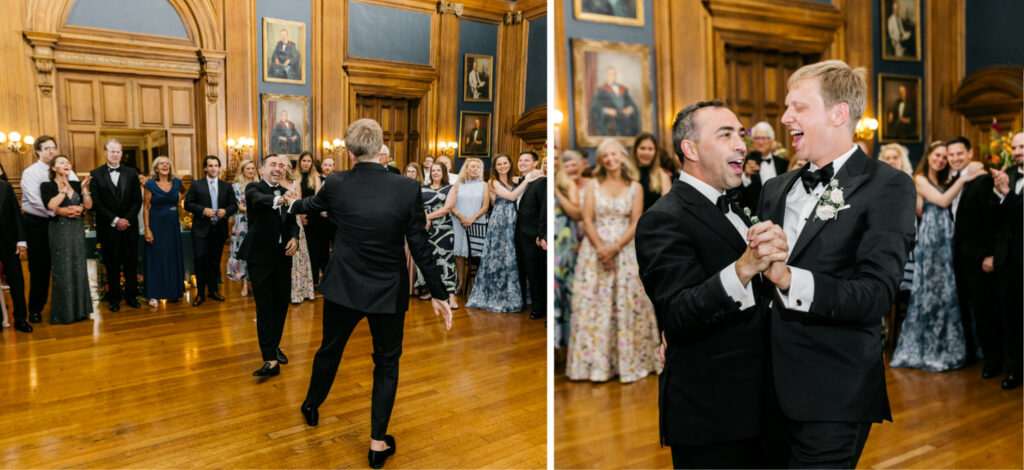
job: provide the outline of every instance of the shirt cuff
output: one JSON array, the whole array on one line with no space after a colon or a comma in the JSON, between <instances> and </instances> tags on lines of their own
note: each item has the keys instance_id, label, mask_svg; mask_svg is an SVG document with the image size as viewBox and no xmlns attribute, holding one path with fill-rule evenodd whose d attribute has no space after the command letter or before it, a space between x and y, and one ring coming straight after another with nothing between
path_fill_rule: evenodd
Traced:
<instances>
[{"instance_id":1,"label":"shirt cuff","mask_svg":"<svg viewBox=\"0 0 1024 470\"><path fill-rule=\"evenodd\" d=\"M790 267L791 273L791 279L790 288L788 294L783 293L781 290L777 289L781 300L785 308L802 312L809 312L814 296L814 279L812 273L804 269L794 267Z\"/></svg>"},{"instance_id":2,"label":"shirt cuff","mask_svg":"<svg viewBox=\"0 0 1024 470\"><path fill-rule=\"evenodd\" d=\"M746 175L745 174L741 174L741 179L743 187L747 187L748 186L752 183L752 179Z\"/></svg>"},{"instance_id":3,"label":"shirt cuff","mask_svg":"<svg viewBox=\"0 0 1024 470\"><path fill-rule=\"evenodd\" d=\"M120 219L119 217L114 217L114 218L110 225L111 227L115 227Z\"/></svg>"},{"instance_id":4,"label":"shirt cuff","mask_svg":"<svg viewBox=\"0 0 1024 470\"><path fill-rule=\"evenodd\" d=\"M1005 199L1006 195L1004 195L1000 192L997 189L993 188L993 192L997 197L999 200L1000 205Z\"/></svg>"},{"instance_id":5,"label":"shirt cuff","mask_svg":"<svg viewBox=\"0 0 1024 470\"><path fill-rule=\"evenodd\" d=\"M281 202L283 196L275 196L273 200L272 209L276 210L277 209L282 205Z\"/></svg>"},{"instance_id":6,"label":"shirt cuff","mask_svg":"<svg viewBox=\"0 0 1024 470\"><path fill-rule=\"evenodd\" d=\"M755 305L755 299L752 287L752 282L748 282L744 287L739 279L735 269L735 261L721 271L719 276L726 293L732 300L736 302L739 310L744 310Z\"/></svg>"}]
</instances>

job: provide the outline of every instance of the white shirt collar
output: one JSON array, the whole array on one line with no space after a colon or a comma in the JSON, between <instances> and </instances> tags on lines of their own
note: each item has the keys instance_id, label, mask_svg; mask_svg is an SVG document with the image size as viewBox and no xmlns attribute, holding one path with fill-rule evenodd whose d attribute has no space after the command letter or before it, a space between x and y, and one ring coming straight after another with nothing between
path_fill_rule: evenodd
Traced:
<instances>
[{"instance_id":1,"label":"white shirt collar","mask_svg":"<svg viewBox=\"0 0 1024 470\"><path fill-rule=\"evenodd\" d=\"M111 169L118 169L120 168L120 164L116 166L112 165L108 163L107 162L107 167Z\"/></svg>"},{"instance_id":2,"label":"white shirt collar","mask_svg":"<svg viewBox=\"0 0 1024 470\"><path fill-rule=\"evenodd\" d=\"M680 172L679 180L692 186L714 204L716 204L719 196L721 196L725 192L720 192L709 184L689 174L685 170Z\"/></svg>"},{"instance_id":3,"label":"white shirt collar","mask_svg":"<svg viewBox=\"0 0 1024 470\"><path fill-rule=\"evenodd\" d=\"M846 152L832 162L833 170L833 176L838 174L839 171L849 158L854 154L859 147L855 144ZM821 169L812 163L808 163L812 171L816 171Z\"/></svg>"},{"instance_id":4,"label":"white shirt collar","mask_svg":"<svg viewBox=\"0 0 1024 470\"><path fill-rule=\"evenodd\" d=\"M216 178L211 178L208 176L205 178L208 182L208 184L215 184L216 180L217 181L219 180Z\"/></svg>"}]
</instances>

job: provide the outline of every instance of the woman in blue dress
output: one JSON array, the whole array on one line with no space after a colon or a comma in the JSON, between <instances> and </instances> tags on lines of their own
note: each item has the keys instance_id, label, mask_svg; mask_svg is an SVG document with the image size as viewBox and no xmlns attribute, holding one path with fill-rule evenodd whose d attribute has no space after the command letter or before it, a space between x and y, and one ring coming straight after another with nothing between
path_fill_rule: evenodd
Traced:
<instances>
[{"instance_id":1,"label":"woman in blue dress","mask_svg":"<svg viewBox=\"0 0 1024 470\"><path fill-rule=\"evenodd\" d=\"M907 315L902 327L890 366L895 367L916 368L928 371L942 371L960 368L965 365L967 353L952 262L953 219L946 208L951 205L966 183L984 173L983 167L977 162L970 164L964 176L949 184L945 144L938 140L928 147L926 158L922 159L915 173L914 179L918 194L923 199L922 214L914 250L915 266Z\"/></svg>"},{"instance_id":2,"label":"woman in blue dress","mask_svg":"<svg viewBox=\"0 0 1024 470\"><path fill-rule=\"evenodd\" d=\"M449 304L453 309L458 307L455 297L456 287L456 277L453 253L454 239L452 223L448 216L456 201L452 187L448 184L447 169L443 164L435 162L430 168L431 184L422 187L421 191L428 227L429 240L434 249L433 254L443 282L449 294ZM417 270L416 288L421 288L425 287L422 274ZM430 300L430 294L419 297L424 300Z\"/></svg>"},{"instance_id":3,"label":"woman in blue dress","mask_svg":"<svg viewBox=\"0 0 1024 470\"><path fill-rule=\"evenodd\" d=\"M483 162L477 158L467 158L464 163L458 175L458 181L452 184L452 191L456 197L456 203L450 213L454 232L454 252L458 282L457 293L463 293L466 283L468 268L467 258L481 255L485 238L488 211L490 199L486 185L483 180Z\"/></svg>"},{"instance_id":4,"label":"woman in blue dress","mask_svg":"<svg viewBox=\"0 0 1024 470\"><path fill-rule=\"evenodd\" d=\"M523 304L515 252L514 235L517 214L516 201L525 190L527 185L541 175L540 171L530 172L518 186L513 182L511 158L505 154L499 154L494 158L488 189L494 205L488 224L480 265L466 306L498 313L518 312L522 310Z\"/></svg>"},{"instance_id":5,"label":"woman in blue dress","mask_svg":"<svg viewBox=\"0 0 1024 470\"><path fill-rule=\"evenodd\" d=\"M178 206L180 198L184 190L181 180L173 176L173 169L170 159L164 155L153 160L151 177L144 185L145 260L144 296L150 299L150 305L156 307L159 299L175 301L184 295L184 265Z\"/></svg>"}]
</instances>

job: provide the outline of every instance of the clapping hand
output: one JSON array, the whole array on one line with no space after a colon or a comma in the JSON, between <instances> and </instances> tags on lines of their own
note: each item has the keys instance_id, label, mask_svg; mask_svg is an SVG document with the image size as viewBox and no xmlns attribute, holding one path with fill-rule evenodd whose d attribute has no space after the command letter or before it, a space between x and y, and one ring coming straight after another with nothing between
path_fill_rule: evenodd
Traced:
<instances>
[{"instance_id":1,"label":"clapping hand","mask_svg":"<svg viewBox=\"0 0 1024 470\"><path fill-rule=\"evenodd\" d=\"M994 183L994 187L1000 194L1005 195L1009 193L1009 178L1004 170L1000 170L990 169L991 174L993 178Z\"/></svg>"},{"instance_id":2,"label":"clapping hand","mask_svg":"<svg viewBox=\"0 0 1024 470\"><path fill-rule=\"evenodd\" d=\"M447 331L451 329L452 321L452 314L451 309L447 301L439 299L433 298L432 297L431 302L434 313L443 317Z\"/></svg>"},{"instance_id":3,"label":"clapping hand","mask_svg":"<svg viewBox=\"0 0 1024 470\"><path fill-rule=\"evenodd\" d=\"M91 182L92 176L90 175L86 175L81 181L81 187L84 188L84 192L88 192L89 184Z\"/></svg>"}]
</instances>

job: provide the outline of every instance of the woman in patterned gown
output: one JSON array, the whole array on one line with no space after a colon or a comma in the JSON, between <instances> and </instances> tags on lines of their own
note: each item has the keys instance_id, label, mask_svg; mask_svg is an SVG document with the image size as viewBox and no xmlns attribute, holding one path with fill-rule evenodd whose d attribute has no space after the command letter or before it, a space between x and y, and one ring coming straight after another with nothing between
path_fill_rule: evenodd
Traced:
<instances>
[{"instance_id":1,"label":"woman in patterned gown","mask_svg":"<svg viewBox=\"0 0 1024 470\"><path fill-rule=\"evenodd\" d=\"M150 306L157 307L160 299L176 301L184 296L184 269L183 250L178 205L183 196L185 189L180 179L174 176L171 160L165 156L160 156L153 160L150 178L144 184L144 196L145 252L144 275L145 283L144 296L149 299Z\"/></svg>"},{"instance_id":2,"label":"woman in patterned gown","mask_svg":"<svg viewBox=\"0 0 1024 470\"><path fill-rule=\"evenodd\" d=\"M951 205L966 183L976 178L985 171L979 162L970 163L965 174L948 185L948 165L945 145L940 140L928 146L927 156L920 161L914 179L917 191L923 200L921 217L914 254L915 263L909 304L890 366L922 369L928 371L944 371L962 367L966 364L967 352L952 261L953 220L947 208Z\"/></svg>"},{"instance_id":3,"label":"woman in patterned gown","mask_svg":"<svg viewBox=\"0 0 1024 470\"><path fill-rule=\"evenodd\" d=\"M313 300L315 296L312 271L312 264L310 259L304 226L307 215L296 215L296 220L299 230L298 249L292 257L291 286L291 303L298 304L306 300ZM294 190L301 193L301 189L296 186L301 184L301 175L296 172L286 172L280 183L285 191Z\"/></svg>"},{"instance_id":4,"label":"woman in patterned gown","mask_svg":"<svg viewBox=\"0 0 1024 470\"><path fill-rule=\"evenodd\" d=\"M455 193L451 191L452 187L448 183L448 177L447 168L441 163L435 162L430 168L431 184L422 187L422 197L428 225L428 233L430 242L434 249L433 253L441 276L449 295L449 303L452 308L458 308L455 297L457 279L453 254L454 244L454 234L451 219L447 216L456 203ZM417 273L417 287L425 286L422 275ZM429 300L430 294L419 297L424 300Z\"/></svg>"},{"instance_id":5,"label":"woman in patterned gown","mask_svg":"<svg viewBox=\"0 0 1024 470\"><path fill-rule=\"evenodd\" d=\"M602 382L617 376L623 384L640 380L652 372L660 372L661 366L657 353L660 342L653 305L648 298L640 280L634 242L636 224L643 211L643 190L639 184L637 171L628 161L625 149L614 139L605 139L597 149L598 165L590 182L586 185L583 224L586 236L580 244L572 293L572 317L566 372L569 379Z\"/></svg>"},{"instance_id":6,"label":"woman in patterned gown","mask_svg":"<svg viewBox=\"0 0 1024 470\"><path fill-rule=\"evenodd\" d=\"M583 169L583 157L578 151L567 150L556 160L555 193L554 271L555 348L564 348L568 344L571 316L571 292L576 261L579 238L577 225L582 219L582 207L580 199L580 189L586 183L581 173Z\"/></svg>"},{"instance_id":7,"label":"woman in patterned gown","mask_svg":"<svg viewBox=\"0 0 1024 470\"><path fill-rule=\"evenodd\" d=\"M85 232L82 218L84 211L92 208L92 198L88 191L90 176L80 182L70 181L71 163L66 155L58 155L50 161L49 181L42 183L40 187L41 200L46 202L47 209L57 213L50 219L48 229L53 272L50 323L55 324L66 324L89 319L93 309L88 279L85 246Z\"/></svg>"},{"instance_id":8,"label":"woman in patterned gown","mask_svg":"<svg viewBox=\"0 0 1024 470\"><path fill-rule=\"evenodd\" d=\"M498 154L492 162L492 170L488 190L493 202L493 208L488 224L481 260L471 292L466 304L467 308L475 308L497 313L520 312L523 307L523 303L515 251L514 234L517 214L516 201L525 190L527 185L541 176L541 171L530 172L518 185L513 181L511 160L508 154Z\"/></svg>"},{"instance_id":9,"label":"woman in patterned gown","mask_svg":"<svg viewBox=\"0 0 1024 470\"><path fill-rule=\"evenodd\" d=\"M240 163L239 168L232 186L238 210L234 216L230 238L229 257L225 267L227 277L234 281L240 281L242 285L240 295L244 297L248 295L249 282L246 262L237 258L237 252L247 233L248 225L245 201L245 189L248 184L258 182L259 178L256 170L255 163L251 160L245 160Z\"/></svg>"}]
</instances>

